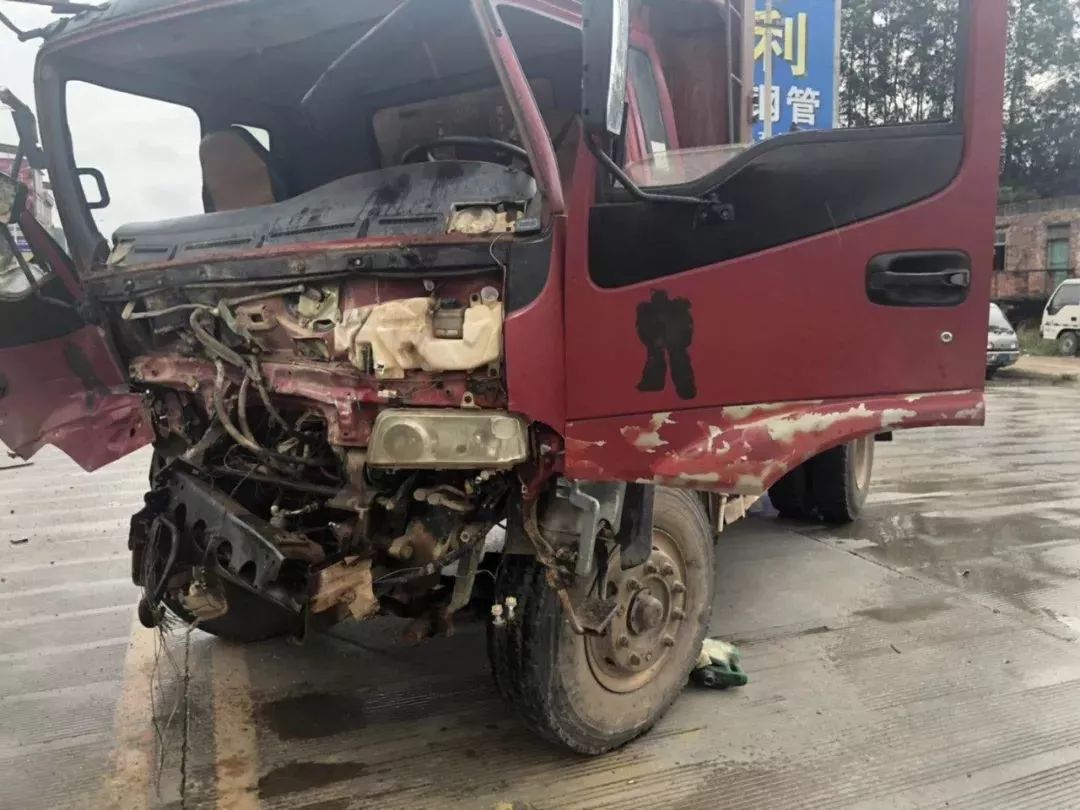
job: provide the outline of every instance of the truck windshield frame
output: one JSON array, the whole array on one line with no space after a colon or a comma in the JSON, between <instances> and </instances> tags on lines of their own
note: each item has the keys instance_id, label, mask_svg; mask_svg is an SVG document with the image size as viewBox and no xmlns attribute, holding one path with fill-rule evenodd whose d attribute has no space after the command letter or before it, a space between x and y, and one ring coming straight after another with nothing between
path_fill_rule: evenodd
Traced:
<instances>
[{"instance_id":1,"label":"truck windshield frame","mask_svg":"<svg viewBox=\"0 0 1080 810\"><path fill-rule=\"evenodd\" d=\"M66 40L62 35L47 44L39 56L37 72L42 138L49 160L58 207L78 270L84 274L104 264L112 248L95 223L78 177L72 134L78 137L78 122L69 122L66 95L67 82L78 81L186 106L198 114L203 134L240 123L270 132L275 156L282 155L286 161L285 174L298 194L316 189L332 181L383 168L373 133L374 112L385 107L423 100L426 86L428 99L486 87L500 87L507 105L502 118L517 142L529 153L536 185L536 212L545 224L562 208L558 175L550 170L551 143L510 43L496 31L492 19L482 10L483 0L456 0L455 40L442 40L449 9L432 16L433 0L406 0L380 20L356 23L360 35L324 63L296 97L272 87L259 98L250 82L244 93L215 87L208 73L205 81L176 81L175 60L206 58L191 47L147 60L141 67L132 55L136 43L146 48L179 22L174 15L165 20L145 19L123 26L118 19L110 26ZM313 125L296 114L328 75L348 61L348 54L363 54L362 46L399 49L400 42L384 36L389 18L398 18L398 35L408 17L427 21L415 32L412 64L415 73L366 94L356 112L356 127L337 126L327 148L313 149L304 142ZM196 6L179 17L180 24L191 30L227 29L243 20L266 15L270 0L220 9ZM364 133L366 155L357 147L342 159L342 143L355 138L358 131ZM461 71L441 76L438 60L460 60ZM440 78L436 83L421 72L426 65ZM263 71L272 54L264 50L259 58ZM457 157L462 160L487 159L473 152ZM357 75L351 85L367 87ZM251 55L261 43L249 43ZM258 79L257 68L252 70L252 82ZM325 109L313 112L316 122ZM339 98L330 103L341 111ZM182 39L174 29L170 38Z\"/></svg>"}]
</instances>

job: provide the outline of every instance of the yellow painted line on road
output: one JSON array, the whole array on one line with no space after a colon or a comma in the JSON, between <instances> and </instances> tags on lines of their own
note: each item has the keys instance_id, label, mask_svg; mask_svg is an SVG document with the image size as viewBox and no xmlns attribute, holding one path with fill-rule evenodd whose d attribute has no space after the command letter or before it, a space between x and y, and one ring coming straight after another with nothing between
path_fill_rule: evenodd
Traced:
<instances>
[{"instance_id":1,"label":"yellow painted line on road","mask_svg":"<svg viewBox=\"0 0 1080 810\"><path fill-rule=\"evenodd\" d=\"M257 810L260 806L258 795L258 766L255 723L251 697L250 678L243 647L216 640L212 648L214 723L214 738L216 759L217 807L223 810Z\"/></svg>"},{"instance_id":2,"label":"yellow painted line on road","mask_svg":"<svg viewBox=\"0 0 1080 810\"><path fill-rule=\"evenodd\" d=\"M152 719L151 684L155 656L156 634L142 626L134 614L124 666L123 684L114 719L114 747L98 801L98 807L111 810L141 810L149 806L151 779L155 741Z\"/></svg>"}]
</instances>

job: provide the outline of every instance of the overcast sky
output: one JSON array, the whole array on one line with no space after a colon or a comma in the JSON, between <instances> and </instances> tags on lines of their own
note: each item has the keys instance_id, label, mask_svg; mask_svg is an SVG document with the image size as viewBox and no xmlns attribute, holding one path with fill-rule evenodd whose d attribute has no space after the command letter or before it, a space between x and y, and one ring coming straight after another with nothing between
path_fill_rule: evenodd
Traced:
<instances>
[{"instance_id":1,"label":"overcast sky","mask_svg":"<svg viewBox=\"0 0 1080 810\"><path fill-rule=\"evenodd\" d=\"M112 198L111 206L96 213L99 227L108 238L120 224L201 213L201 176L197 157L199 130L194 114L189 110L76 83L69 87L69 118L78 165L99 168L105 175ZM9 87L22 100L34 107L33 67L40 40L21 43L6 28L0 27L0 84ZM48 22L54 16L46 9L0 0L0 10L22 29L33 28ZM8 111L0 107L0 142L14 143L17 139Z\"/></svg>"}]
</instances>

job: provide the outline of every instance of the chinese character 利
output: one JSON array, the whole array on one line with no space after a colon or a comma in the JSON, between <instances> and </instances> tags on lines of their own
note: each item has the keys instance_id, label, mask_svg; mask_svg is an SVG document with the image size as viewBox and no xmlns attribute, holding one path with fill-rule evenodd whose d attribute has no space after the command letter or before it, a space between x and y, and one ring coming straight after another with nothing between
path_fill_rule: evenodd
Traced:
<instances>
[{"instance_id":1,"label":"chinese character \u5229","mask_svg":"<svg viewBox=\"0 0 1080 810\"><path fill-rule=\"evenodd\" d=\"M791 17L784 17L779 10L774 9L770 12L758 10L755 14L755 43L754 60L764 60L767 51L771 49L773 55L780 57L791 65L792 74L797 77L805 76L807 71L808 15L803 12Z\"/></svg>"}]
</instances>

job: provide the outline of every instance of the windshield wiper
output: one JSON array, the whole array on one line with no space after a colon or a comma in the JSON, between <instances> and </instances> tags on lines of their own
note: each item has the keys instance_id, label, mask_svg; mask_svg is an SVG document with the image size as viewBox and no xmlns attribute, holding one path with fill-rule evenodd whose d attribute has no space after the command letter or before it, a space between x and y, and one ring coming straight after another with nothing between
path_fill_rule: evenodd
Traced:
<instances>
[{"instance_id":1,"label":"windshield wiper","mask_svg":"<svg viewBox=\"0 0 1080 810\"><path fill-rule=\"evenodd\" d=\"M47 7L57 14L76 14L86 11L93 11L100 10L101 6L72 2L53 2L49 0L10 0L10 2L16 2L30 5ZM21 42L45 37L50 31L52 24L40 28L24 30L15 25L6 15L0 12L0 23L14 33Z\"/></svg>"}]
</instances>

